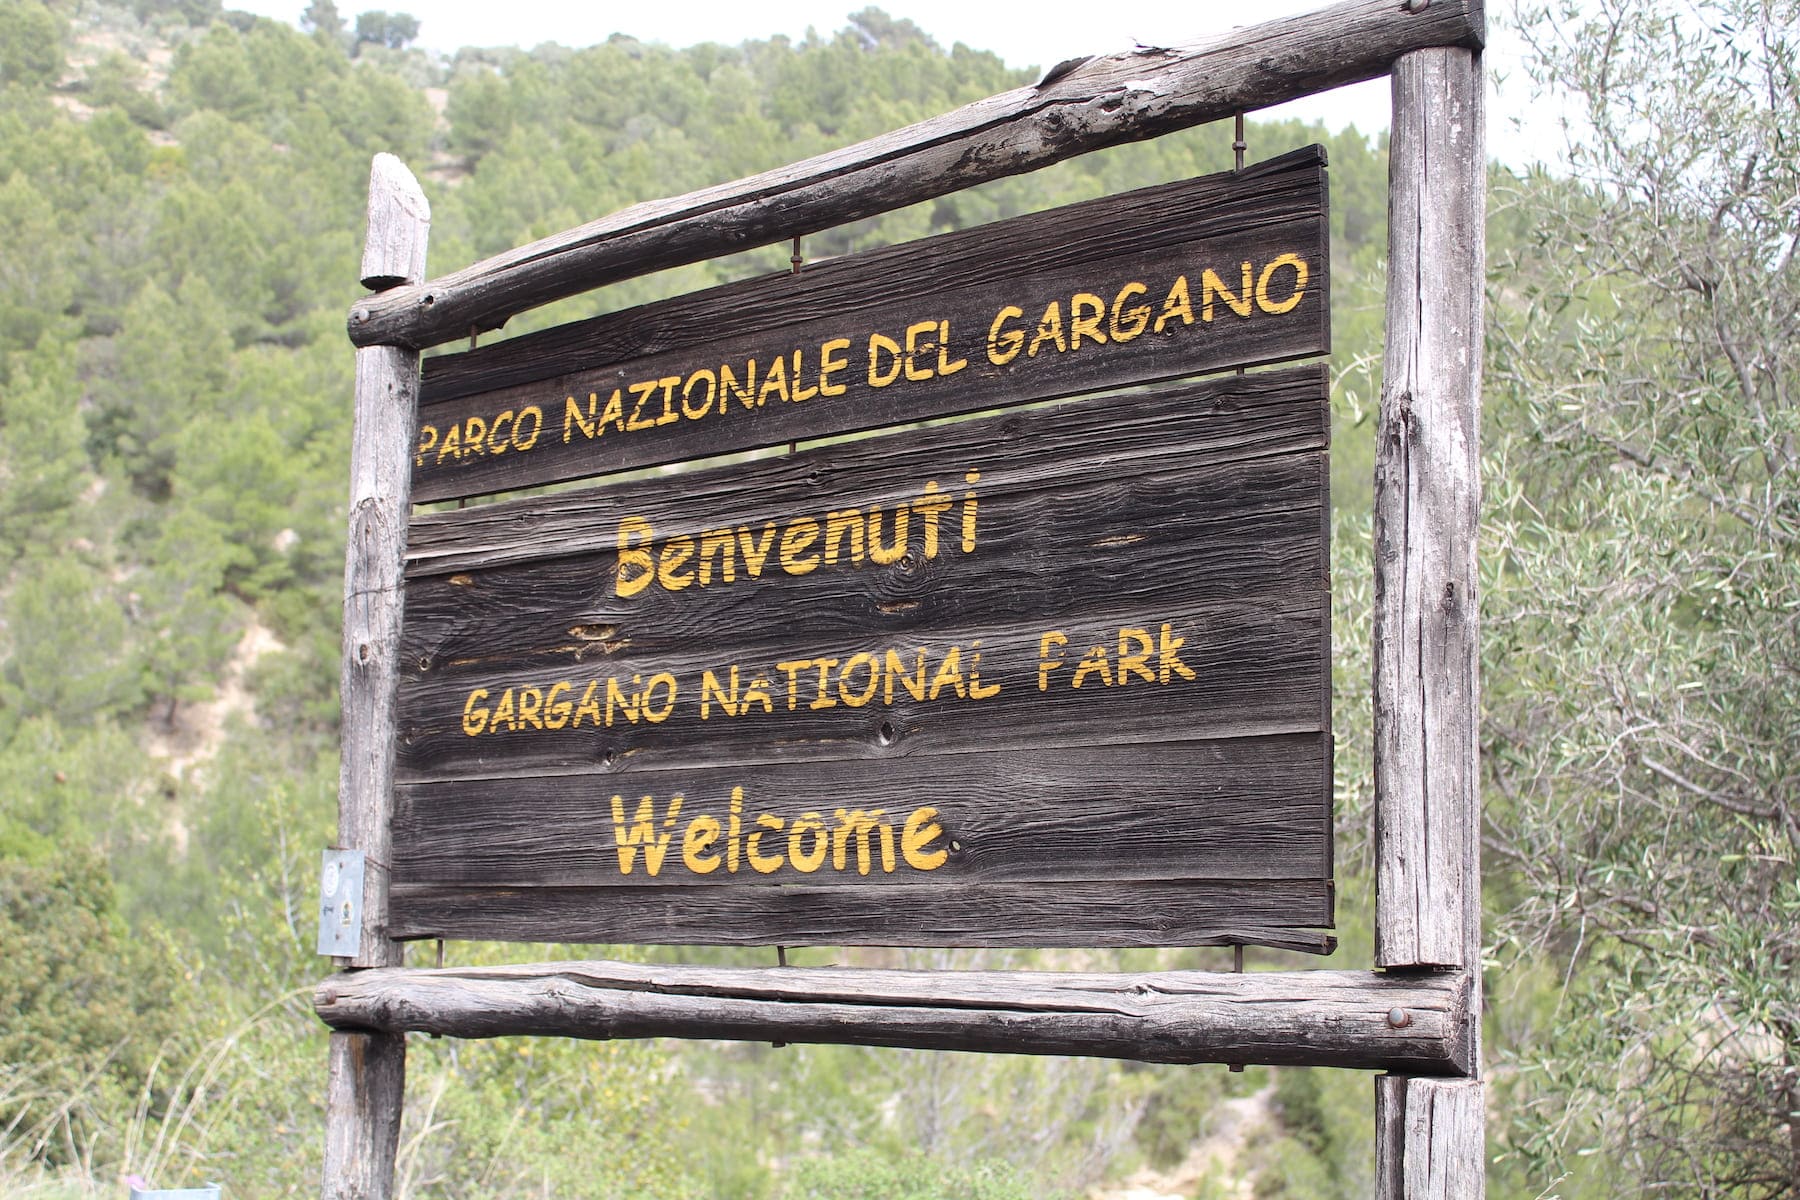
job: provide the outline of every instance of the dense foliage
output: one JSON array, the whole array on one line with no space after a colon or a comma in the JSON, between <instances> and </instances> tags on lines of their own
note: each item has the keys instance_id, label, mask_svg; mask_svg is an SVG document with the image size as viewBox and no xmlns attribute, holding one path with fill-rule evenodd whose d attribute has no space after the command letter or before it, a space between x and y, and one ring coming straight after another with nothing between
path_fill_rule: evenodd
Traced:
<instances>
[{"instance_id":1,"label":"dense foliage","mask_svg":"<svg viewBox=\"0 0 1800 1200\"><path fill-rule=\"evenodd\" d=\"M196 0L0 0L0 946L0 1190L89 1195L133 1171L166 1186L216 1177L241 1197L311 1193L321 1149L323 1034L308 1006L317 851L334 829L337 658L351 358L345 338L370 154L392 150L418 170L434 205L432 267L439 272L630 203L742 176L899 126L1026 81L987 52L937 45L913 24L867 8L831 34L675 50L621 38L583 49L417 51L412 17L313 0L294 28ZM1794 1165L1796 1052L1795 599L1793 6L1732 0L1726 31L1623 14L1541 57L1614 134L1575 177L1496 177L1486 627L1491 898L1501 929L1492 1042L1503 1069L1495 1133L1495 1191L1608 1196L1623 1178L1681 1196L1751 1195ZM1076 1193L1140 1167L1169 1172L1196 1196L1353 1197L1371 1188L1368 1081L1329 1071L1246 1072L798 1046L416 1042L399 1176L404 1195L1000 1197ZM1367 963L1369 429L1380 337L1386 182L1383 147L1355 133L1252 123L1253 159L1319 139L1330 149L1334 270L1334 562L1342 958ZM1215 127L1122 148L807 238L815 259L1230 166L1231 133ZM515 320L512 333L786 265L773 248L631 282ZM1708 98L1713 157L1679 157L1698 136L1679 92L1605 106L1621 88L1673 76L1658 46L1688 50L1686 88ZM1222 965L1219 954L1132 952L1093 965ZM499 961L528 949L453 945L452 961ZM1753 103L1730 86L1748 61L1766 74ZM1697 1130L1703 1168L1673 1170ZM920 965L971 965L970 955L913 955Z\"/></svg>"}]
</instances>

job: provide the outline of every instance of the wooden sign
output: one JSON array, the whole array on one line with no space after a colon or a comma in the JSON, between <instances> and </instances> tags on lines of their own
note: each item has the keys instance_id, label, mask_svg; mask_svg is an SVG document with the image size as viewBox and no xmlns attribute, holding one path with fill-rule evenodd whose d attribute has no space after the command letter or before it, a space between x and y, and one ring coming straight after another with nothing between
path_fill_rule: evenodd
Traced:
<instances>
[{"instance_id":1,"label":"wooden sign","mask_svg":"<svg viewBox=\"0 0 1800 1200\"><path fill-rule=\"evenodd\" d=\"M671 943L1066 945L1191 944L1241 939L1319 949L1332 918L1326 379L1321 366L1208 381L899 433L763 461L417 517L412 530L401 679L391 918L398 936Z\"/></svg>"},{"instance_id":2,"label":"wooden sign","mask_svg":"<svg viewBox=\"0 0 1800 1200\"><path fill-rule=\"evenodd\" d=\"M1247 364L1275 362L1323 353L1329 345L1325 155L1314 146L1244 170L1147 189L807 267L801 274L762 277L425 362L414 464L413 499L424 501L470 496L940 416L1051 399Z\"/></svg>"}]
</instances>

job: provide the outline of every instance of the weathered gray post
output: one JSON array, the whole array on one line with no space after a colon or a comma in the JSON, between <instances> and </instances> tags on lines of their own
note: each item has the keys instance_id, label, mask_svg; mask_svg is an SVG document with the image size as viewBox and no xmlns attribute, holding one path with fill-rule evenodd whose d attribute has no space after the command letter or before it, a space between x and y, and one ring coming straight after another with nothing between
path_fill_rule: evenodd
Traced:
<instances>
[{"instance_id":1,"label":"weathered gray post","mask_svg":"<svg viewBox=\"0 0 1800 1200\"><path fill-rule=\"evenodd\" d=\"M354 423L345 582L339 823L340 845L365 854L359 953L337 961L341 968L401 966L404 947L386 936L394 769L394 708L403 600L403 570L410 505L410 465L420 377L418 352L378 344L357 349ZM384 1200L391 1195L405 1078L405 1034L334 1031L331 1036L322 1194L325 1200ZM428 204L412 173L394 156L381 153L372 162L362 283L375 291L423 280L430 217Z\"/></svg>"},{"instance_id":2,"label":"weathered gray post","mask_svg":"<svg viewBox=\"0 0 1800 1200\"><path fill-rule=\"evenodd\" d=\"M1375 763L1377 854L1376 964L1389 973L1460 971L1471 981L1471 1070L1465 1080L1382 1075L1377 1084L1378 1195L1384 1200L1483 1196L1485 1127L1479 1049L1481 915L1476 546L1483 306L1485 165L1481 55L1447 46L1411 52L1394 63L1390 161L1390 243L1383 392L1379 419L1375 498Z\"/></svg>"}]
</instances>

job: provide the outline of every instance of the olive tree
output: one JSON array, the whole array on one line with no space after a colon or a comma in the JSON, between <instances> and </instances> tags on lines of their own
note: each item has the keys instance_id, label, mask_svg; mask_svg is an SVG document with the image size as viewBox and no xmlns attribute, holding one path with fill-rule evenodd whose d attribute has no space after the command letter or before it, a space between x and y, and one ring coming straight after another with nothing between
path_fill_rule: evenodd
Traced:
<instances>
[{"instance_id":1,"label":"olive tree","mask_svg":"<svg viewBox=\"0 0 1800 1200\"><path fill-rule=\"evenodd\" d=\"M1610 1173L1598 1193L1800 1198L1800 254L1800 4L1793 0L1568 0L1521 11L1537 83L1571 113L1564 169L1501 182L1494 205L1497 244L1489 364L1485 761L1489 783L1487 844L1502 962L1558 965L1557 1008L1514 1054L1524 1118L1511 1129L1516 1150L1552 1175L1587 1153Z\"/></svg>"}]
</instances>

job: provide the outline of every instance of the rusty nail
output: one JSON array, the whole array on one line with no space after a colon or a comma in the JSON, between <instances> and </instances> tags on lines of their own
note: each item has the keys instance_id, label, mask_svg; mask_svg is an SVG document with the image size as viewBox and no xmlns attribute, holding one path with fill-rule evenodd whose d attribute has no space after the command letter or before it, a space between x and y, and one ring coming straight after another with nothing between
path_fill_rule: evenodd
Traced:
<instances>
[{"instance_id":1,"label":"rusty nail","mask_svg":"<svg viewBox=\"0 0 1800 1200\"><path fill-rule=\"evenodd\" d=\"M1411 1015L1406 1010L1397 1007L1389 1010L1387 1017L1387 1021L1390 1026L1397 1029L1409 1026L1412 1022Z\"/></svg>"}]
</instances>

